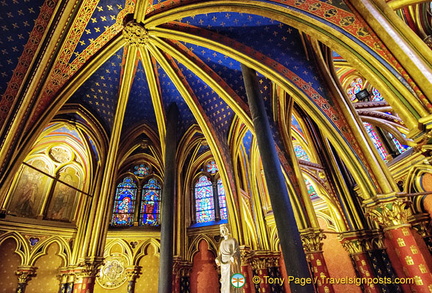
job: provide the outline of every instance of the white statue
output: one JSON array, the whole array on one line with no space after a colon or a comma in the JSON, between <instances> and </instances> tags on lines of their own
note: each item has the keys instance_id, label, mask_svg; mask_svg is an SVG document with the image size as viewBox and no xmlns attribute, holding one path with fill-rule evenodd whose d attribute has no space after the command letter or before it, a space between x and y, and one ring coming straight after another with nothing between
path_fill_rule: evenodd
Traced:
<instances>
[{"instance_id":1,"label":"white statue","mask_svg":"<svg viewBox=\"0 0 432 293\"><path fill-rule=\"evenodd\" d=\"M215 260L217 265L221 267L221 277L220 281L221 285L221 293L238 292L235 287L231 285L231 275L241 272L240 261L240 255L239 246L237 240L231 237L229 229L225 223L220 226L220 232L223 239L220 244L217 258Z\"/></svg>"}]
</instances>

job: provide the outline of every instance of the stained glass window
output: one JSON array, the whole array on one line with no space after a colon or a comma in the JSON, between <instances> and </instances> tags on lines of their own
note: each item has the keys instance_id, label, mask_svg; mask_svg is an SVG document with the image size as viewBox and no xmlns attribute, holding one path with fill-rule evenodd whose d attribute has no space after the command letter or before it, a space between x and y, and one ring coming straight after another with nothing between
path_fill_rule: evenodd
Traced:
<instances>
[{"instance_id":1,"label":"stained glass window","mask_svg":"<svg viewBox=\"0 0 432 293\"><path fill-rule=\"evenodd\" d=\"M347 93L351 100L352 101L357 101L356 94L357 93L362 90L363 85L363 81L360 77L356 78L351 82L350 86L347 90Z\"/></svg>"},{"instance_id":2,"label":"stained glass window","mask_svg":"<svg viewBox=\"0 0 432 293\"><path fill-rule=\"evenodd\" d=\"M409 147L405 145L402 145L399 140L395 137L389 132L388 134L392 141L395 147L398 149L399 153L400 154L401 154L407 150L409 149Z\"/></svg>"},{"instance_id":3,"label":"stained glass window","mask_svg":"<svg viewBox=\"0 0 432 293\"><path fill-rule=\"evenodd\" d=\"M149 175L150 173L150 168L149 166L144 164L141 164L134 167L134 174L139 177L143 177Z\"/></svg>"},{"instance_id":4,"label":"stained glass window","mask_svg":"<svg viewBox=\"0 0 432 293\"><path fill-rule=\"evenodd\" d=\"M312 198L317 197L317 193L314 187L308 179L305 179L306 186L308 191L309 196Z\"/></svg>"},{"instance_id":5,"label":"stained glass window","mask_svg":"<svg viewBox=\"0 0 432 293\"><path fill-rule=\"evenodd\" d=\"M384 99L381 94L376 88L372 88L372 101L383 101Z\"/></svg>"},{"instance_id":6,"label":"stained glass window","mask_svg":"<svg viewBox=\"0 0 432 293\"><path fill-rule=\"evenodd\" d=\"M213 188L211 180L207 176L201 175L195 185L195 196L196 218L196 222L199 223L210 222L215 220L214 202L213 193Z\"/></svg>"},{"instance_id":7,"label":"stained glass window","mask_svg":"<svg viewBox=\"0 0 432 293\"><path fill-rule=\"evenodd\" d=\"M389 154L386 149L385 149L381 140L371 124L364 122L363 123L364 125L370 138L371 138L374 145L383 160L386 162L389 160L387 158Z\"/></svg>"},{"instance_id":8,"label":"stained glass window","mask_svg":"<svg viewBox=\"0 0 432 293\"><path fill-rule=\"evenodd\" d=\"M217 184L218 197L219 201L220 214L220 218L223 219L227 219L228 217L227 213L226 200L225 192L223 184L221 179L218 179Z\"/></svg>"},{"instance_id":9,"label":"stained glass window","mask_svg":"<svg viewBox=\"0 0 432 293\"><path fill-rule=\"evenodd\" d=\"M206 166L206 171L211 174L215 174L218 170L217 166L215 162L216 161L209 161L207 165Z\"/></svg>"},{"instance_id":10,"label":"stained glass window","mask_svg":"<svg viewBox=\"0 0 432 293\"><path fill-rule=\"evenodd\" d=\"M296 116L292 115L291 122L291 127L292 127L302 134L303 134L303 131L299 123L295 117Z\"/></svg>"},{"instance_id":11,"label":"stained glass window","mask_svg":"<svg viewBox=\"0 0 432 293\"><path fill-rule=\"evenodd\" d=\"M296 157L302 160L309 161L311 160L306 152L300 145L296 144L295 146L294 144L294 151L296 155Z\"/></svg>"},{"instance_id":12,"label":"stained glass window","mask_svg":"<svg viewBox=\"0 0 432 293\"><path fill-rule=\"evenodd\" d=\"M135 203L136 199L137 187L135 183L131 177L125 177L122 182L117 185L114 206L113 214L112 218L111 225L116 226L129 226L133 225L133 220Z\"/></svg>"},{"instance_id":13,"label":"stained glass window","mask_svg":"<svg viewBox=\"0 0 432 293\"><path fill-rule=\"evenodd\" d=\"M140 213L140 225L159 226L160 224L160 209L161 187L156 179L153 178L148 181L148 183L143 186Z\"/></svg>"}]
</instances>

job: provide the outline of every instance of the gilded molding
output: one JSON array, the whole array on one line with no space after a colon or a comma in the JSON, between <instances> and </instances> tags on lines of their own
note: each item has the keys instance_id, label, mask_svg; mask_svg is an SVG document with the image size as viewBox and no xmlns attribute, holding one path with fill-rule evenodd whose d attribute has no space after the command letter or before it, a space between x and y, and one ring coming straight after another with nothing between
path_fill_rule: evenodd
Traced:
<instances>
[{"instance_id":1,"label":"gilded molding","mask_svg":"<svg viewBox=\"0 0 432 293\"><path fill-rule=\"evenodd\" d=\"M255 251L250 259L250 263L252 268L255 270L261 270L266 269L270 267L279 267L279 262L280 254L279 252L267 251Z\"/></svg>"},{"instance_id":2,"label":"gilded molding","mask_svg":"<svg viewBox=\"0 0 432 293\"><path fill-rule=\"evenodd\" d=\"M367 207L366 215L369 217L379 225L385 229L395 229L400 227L409 225L408 222L409 211L407 208L410 203L405 199L400 199L400 198L392 201L379 203L373 206Z\"/></svg>"}]
</instances>

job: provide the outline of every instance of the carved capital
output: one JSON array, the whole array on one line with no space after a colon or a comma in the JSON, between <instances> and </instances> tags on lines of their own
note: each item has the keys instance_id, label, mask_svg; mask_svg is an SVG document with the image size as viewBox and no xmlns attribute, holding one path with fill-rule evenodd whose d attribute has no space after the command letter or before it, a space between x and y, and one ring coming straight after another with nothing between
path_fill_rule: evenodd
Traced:
<instances>
[{"instance_id":1,"label":"carved capital","mask_svg":"<svg viewBox=\"0 0 432 293\"><path fill-rule=\"evenodd\" d=\"M146 43L148 39L148 31L141 25L135 22L128 22L124 28L123 33L124 36L130 45L135 45L137 46L146 44Z\"/></svg>"},{"instance_id":2,"label":"carved capital","mask_svg":"<svg viewBox=\"0 0 432 293\"><path fill-rule=\"evenodd\" d=\"M141 274L141 267L139 266L133 266L126 268L126 270L127 280L130 281L135 282L136 278Z\"/></svg>"},{"instance_id":3,"label":"carved capital","mask_svg":"<svg viewBox=\"0 0 432 293\"><path fill-rule=\"evenodd\" d=\"M251 263L251 265L254 270L258 270L267 269L267 264L266 259L262 258L253 258L250 263Z\"/></svg>"},{"instance_id":4,"label":"carved capital","mask_svg":"<svg viewBox=\"0 0 432 293\"><path fill-rule=\"evenodd\" d=\"M173 274L177 275L180 277L189 277L192 269L192 265L189 261L181 259L181 257L175 257L173 264Z\"/></svg>"},{"instance_id":5,"label":"carved capital","mask_svg":"<svg viewBox=\"0 0 432 293\"><path fill-rule=\"evenodd\" d=\"M246 246L240 246L240 251L241 265L244 266L249 264L250 262L251 264L251 259L253 255L253 252L252 252L250 247Z\"/></svg>"},{"instance_id":6,"label":"carved capital","mask_svg":"<svg viewBox=\"0 0 432 293\"><path fill-rule=\"evenodd\" d=\"M31 280L31 278L36 276L36 272L37 268L36 267L28 266L19 266L16 272L14 273L17 275L18 279L18 283L27 284L27 282Z\"/></svg>"},{"instance_id":7,"label":"carved capital","mask_svg":"<svg viewBox=\"0 0 432 293\"><path fill-rule=\"evenodd\" d=\"M362 241L359 239L343 239L342 244L342 245L346 251L350 254L356 254L365 252L365 249L363 245L362 246Z\"/></svg>"},{"instance_id":8,"label":"carved capital","mask_svg":"<svg viewBox=\"0 0 432 293\"><path fill-rule=\"evenodd\" d=\"M416 214L411 216L408 220L409 222L412 226L414 230L423 237L423 238L432 236L432 223L428 213L423 213L419 214Z\"/></svg>"},{"instance_id":9,"label":"carved capital","mask_svg":"<svg viewBox=\"0 0 432 293\"><path fill-rule=\"evenodd\" d=\"M368 237L363 238L363 246L364 246L366 250L376 250L385 249L384 238L383 234L379 233L378 233L371 235Z\"/></svg>"},{"instance_id":10,"label":"carved capital","mask_svg":"<svg viewBox=\"0 0 432 293\"><path fill-rule=\"evenodd\" d=\"M253 269L258 270L262 269L266 269L270 267L279 267L279 262L280 254L279 252L271 251L255 251L249 261Z\"/></svg>"},{"instance_id":11,"label":"carved capital","mask_svg":"<svg viewBox=\"0 0 432 293\"><path fill-rule=\"evenodd\" d=\"M321 229L308 229L300 232L300 235L304 249L306 253L311 253L318 252L322 251L322 247L323 245L322 240L326 238Z\"/></svg>"},{"instance_id":12,"label":"carved capital","mask_svg":"<svg viewBox=\"0 0 432 293\"><path fill-rule=\"evenodd\" d=\"M391 201L378 203L374 205L367 208L366 216L368 216L379 225L385 229L393 229L402 226L410 225L408 223L409 210L407 208L411 202L399 198Z\"/></svg>"},{"instance_id":13,"label":"carved capital","mask_svg":"<svg viewBox=\"0 0 432 293\"><path fill-rule=\"evenodd\" d=\"M75 276L75 282L77 283L81 283L84 278L95 278L97 275L99 271L100 266L103 265L103 258L94 258L90 259L87 259L83 262L80 263L78 267L76 267L74 272Z\"/></svg>"}]
</instances>

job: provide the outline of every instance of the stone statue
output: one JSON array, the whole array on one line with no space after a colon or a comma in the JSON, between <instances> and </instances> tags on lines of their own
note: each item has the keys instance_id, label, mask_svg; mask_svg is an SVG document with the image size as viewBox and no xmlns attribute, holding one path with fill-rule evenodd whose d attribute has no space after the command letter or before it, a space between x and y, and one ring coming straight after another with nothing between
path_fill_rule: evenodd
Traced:
<instances>
[{"instance_id":1,"label":"stone statue","mask_svg":"<svg viewBox=\"0 0 432 293\"><path fill-rule=\"evenodd\" d=\"M235 287L231 285L231 275L241 272L240 261L240 253L239 246L237 240L231 237L229 229L225 223L220 226L220 232L223 239L220 244L217 258L215 260L217 265L221 267L221 277L220 281L221 285L221 293L240 292Z\"/></svg>"}]
</instances>

